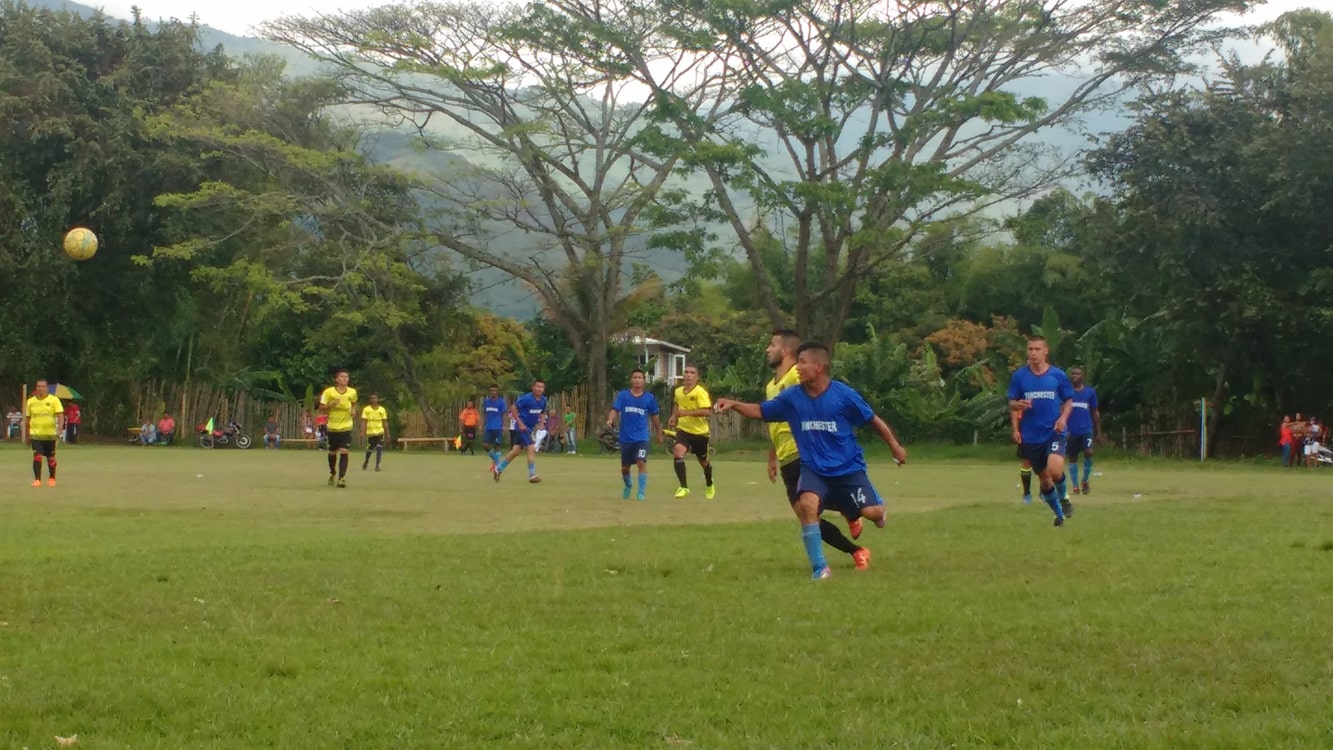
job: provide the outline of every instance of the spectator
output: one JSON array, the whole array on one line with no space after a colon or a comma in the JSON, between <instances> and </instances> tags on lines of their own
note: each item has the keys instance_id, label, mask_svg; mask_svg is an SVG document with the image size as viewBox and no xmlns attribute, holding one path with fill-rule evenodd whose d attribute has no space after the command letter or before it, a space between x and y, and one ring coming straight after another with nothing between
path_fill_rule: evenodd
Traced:
<instances>
[{"instance_id":1,"label":"spectator","mask_svg":"<svg viewBox=\"0 0 1333 750\"><path fill-rule=\"evenodd\" d=\"M149 419L145 419L140 428L140 434L139 439L141 444L145 446L151 445L157 442L157 431L155 426Z\"/></svg>"},{"instance_id":2,"label":"spectator","mask_svg":"<svg viewBox=\"0 0 1333 750\"><path fill-rule=\"evenodd\" d=\"M1294 436L1291 427L1291 415L1284 415L1282 422L1279 428L1279 444L1281 452L1282 462L1282 466L1287 467L1291 464L1294 447Z\"/></svg>"},{"instance_id":3,"label":"spectator","mask_svg":"<svg viewBox=\"0 0 1333 750\"><path fill-rule=\"evenodd\" d=\"M300 424L303 437L307 439L315 439L315 429L314 420L309 409L305 409L300 418Z\"/></svg>"},{"instance_id":4,"label":"spectator","mask_svg":"<svg viewBox=\"0 0 1333 750\"><path fill-rule=\"evenodd\" d=\"M265 449L279 449L281 446L281 438L276 413L268 417L264 430L263 441Z\"/></svg>"},{"instance_id":5,"label":"spectator","mask_svg":"<svg viewBox=\"0 0 1333 750\"><path fill-rule=\"evenodd\" d=\"M327 413L322 412L313 419L316 436L317 448L322 449L326 449L328 442L328 433L327 426L329 418Z\"/></svg>"},{"instance_id":6,"label":"spectator","mask_svg":"<svg viewBox=\"0 0 1333 750\"><path fill-rule=\"evenodd\" d=\"M576 454L576 424L577 416L571 405L566 405L563 416L565 435L567 442L568 454Z\"/></svg>"},{"instance_id":7,"label":"spectator","mask_svg":"<svg viewBox=\"0 0 1333 750\"><path fill-rule=\"evenodd\" d=\"M8 412L7 416L6 435L8 439L19 439L21 435L23 416L22 412L16 407L11 406Z\"/></svg>"},{"instance_id":8,"label":"spectator","mask_svg":"<svg viewBox=\"0 0 1333 750\"><path fill-rule=\"evenodd\" d=\"M474 446L481 416L475 407L473 400L469 400L459 415L459 419L461 434L461 440L459 444L460 455L465 452L475 454Z\"/></svg>"},{"instance_id":9,"label":"spectator","mask_svg":"<svg viewBox=\"0 0 1333 750\"><path fill-rule=\"evenodd\" d=\"M65 442L68 444L77 444L81 421L81 411L77 402L72 401L65 406L66 426Z\"/></svg>"},{"instance_id":10,"label":"spectator","mask_svg":"<svg viewBox=\"0 0 1333 750\"><path fill-rule=\"evenodd\" d=\"M157 440L160 445L170 445L174 438L174 434L176 430L176 422L169 411L163 413L162 417L157 424Z\"/></svg>"},{"instance_id":11,"label":"spectator","mask_svg":"<svg viewBox=\"0 0 1333 750\"><path fill-rule=\"evenodd\" d=\"M1308 431L1308 425L1303 415L1298 412L1295 417L1290 426L1293 438L1291 459L1288 466L1293 467L1301 465L1302 461L1303 451Z\"/></svg>"}]
</instances>

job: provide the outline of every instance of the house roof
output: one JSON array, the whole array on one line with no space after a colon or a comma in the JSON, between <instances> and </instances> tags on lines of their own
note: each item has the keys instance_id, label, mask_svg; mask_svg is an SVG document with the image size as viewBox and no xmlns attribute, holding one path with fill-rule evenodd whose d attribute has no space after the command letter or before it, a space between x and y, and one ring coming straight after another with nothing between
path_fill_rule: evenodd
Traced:
<instances>
[{"instance_id":1,"label":"house roof","mask_svg":"<svg viewBox=\"0 0 1333 750\"><path fill-rule=\"evenodd\" d=\"M646 347L654 346L678 352L687 353L691 352L691 348L641 334L632 332L627 332L612 338L625 342Z\"/></svg>"}]
</instances>

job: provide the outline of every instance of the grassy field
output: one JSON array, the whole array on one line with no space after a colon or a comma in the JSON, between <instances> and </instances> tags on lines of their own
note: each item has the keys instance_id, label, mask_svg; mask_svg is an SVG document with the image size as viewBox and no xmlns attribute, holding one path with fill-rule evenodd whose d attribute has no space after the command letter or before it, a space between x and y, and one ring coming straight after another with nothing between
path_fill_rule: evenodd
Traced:
<instances>
[{"instance_id":1,"label":"grassy field","mask_svg":"<svg viewBox=\"0 0 1333 750\"><path fill-rule=\"evenodd\" d=\"M1333 473L1248 466L1101 462L1093 491L1064 530L1052 529L1047 509L1019 504L1015 464L939 459L871 473L890 503L891 523L862 537L874 553L871 571L854 572L850 559L830 550L834 579L812 583L787 503L754 460L719 461L717 500L673 500L670 462L655 458L648 502L621 501L614 459L560 456L540 461L544 484L528 485L519 465L497 487L484 459L417 453L388 455L380 475L353 468L348 490L326 487L322 454L300 449L277 452L81 446L61 449L60 487L29 488L27 453L0 448L8 479L0 491L0 748L56 747L54 736L78 734L80 748L945 748L1220 748L1333 746L1333 644Z\"/></svg>"}]
</instances>

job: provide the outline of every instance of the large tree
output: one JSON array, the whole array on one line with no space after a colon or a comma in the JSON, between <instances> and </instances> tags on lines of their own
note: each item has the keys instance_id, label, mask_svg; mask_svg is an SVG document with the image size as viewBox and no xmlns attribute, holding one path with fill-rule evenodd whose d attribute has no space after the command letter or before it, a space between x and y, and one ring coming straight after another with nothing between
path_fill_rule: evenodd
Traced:
<instances>
[{"instance_id":1,"label":"large tree","mask_svg":"<svg viewBox=\"0 0 1333 750\"><path fill-rule=\"evenodd\" d=\"M330 66L356 103L372 105L420 133L424 148L445 149L465 157L434 173L415 172L438 210L426 234L471 262L503 272L531 290L563 333L584 370L590 400L579 409L585 415L600 413L608 394L608 343L624 324L620 310L632 258L650 253L644 229L661 218L650 214L660 193L667 188L678 156L658 154L640 142L649 104L633 97L635 82L606 64L618 53L591 38L566 35L524 25L514 11L483 3L436 4L424 2L350 13L280 20L265 27L266 36L304 51ZM700 68L676 54L674 69L661 73L686 99L701 86ZM632 18L608 14L599 21L632 36ZM665 49L654 57L671 64L673 52Z\"/></svg>"},{"instance_id":2,"label":"large tree","mask_svg":"<svg viewBox=\"0 0 1333 750\"><path fill-rule=\"evenodd\" d=\"M712 188L696 202L726 222L755 270L770 319L777 325L792 316L799 331L831 341L839 339L862 280L877 268L902 256L934 221L979 212L1000 202L1033 195L1067 173L1068 159L1033 136L1114 104L1122 93L1190 69L1184 55L1224 32L1204 28L1223 11L1243 10L1247 0L1195 0L1191 2L1044 0L787 0L741 4L723 0L550 0L529 5L531 25L577 25L600 43L581 55L588 65L632 74L653 93L665 153L676 154L706 175ZM729 85L719 90L715 115L700 118L696 105L679 99L678 82L663 76L657 50L692 54ZM794 310L784 310L772 290L782 285L765 260L762 237L782 240L794 275ZM633 32L600 23L609 14L634 16Z\"/></svg>"}]
</instances>

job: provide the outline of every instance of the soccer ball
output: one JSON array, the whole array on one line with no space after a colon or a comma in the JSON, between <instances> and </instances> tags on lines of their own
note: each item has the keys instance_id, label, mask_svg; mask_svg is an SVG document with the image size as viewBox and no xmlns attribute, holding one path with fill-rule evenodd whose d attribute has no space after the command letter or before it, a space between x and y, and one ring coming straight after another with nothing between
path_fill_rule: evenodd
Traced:
<instances>
[{"instance_id":1,"label":"soccer ball","mask_svg":"<svg viewBox=\"0 0 1333 750\"><path fill-rule=\"evenodd\" d=\"M97 235L87 228L77 227L67 232L63 241L63 246L67 255L76 261L84 261L92 258L97 251L99 245Z\"/></svg>"}]
</instances>

